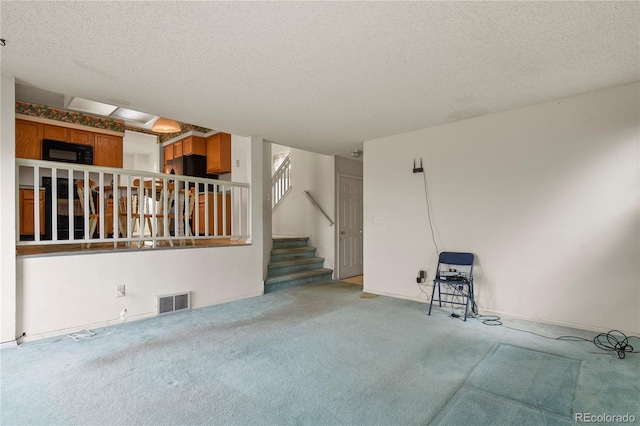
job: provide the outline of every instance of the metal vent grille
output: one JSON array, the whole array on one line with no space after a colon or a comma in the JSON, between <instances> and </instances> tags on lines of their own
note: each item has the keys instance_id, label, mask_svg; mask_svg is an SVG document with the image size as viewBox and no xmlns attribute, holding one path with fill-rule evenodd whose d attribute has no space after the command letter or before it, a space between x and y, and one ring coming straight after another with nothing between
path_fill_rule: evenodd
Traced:
<instances>
[{"instance_id":1,"label":"metal vent grille","mask_svg":"<svg viewBox=\"0 0 640 426\"><path fill-rule=\"evenodd\" d=\"M160 315L170 313L187 309L190 309L190 291L185 293L178 293L169 295L157 296L157 314Z\"/></svg>"}]
</instances>

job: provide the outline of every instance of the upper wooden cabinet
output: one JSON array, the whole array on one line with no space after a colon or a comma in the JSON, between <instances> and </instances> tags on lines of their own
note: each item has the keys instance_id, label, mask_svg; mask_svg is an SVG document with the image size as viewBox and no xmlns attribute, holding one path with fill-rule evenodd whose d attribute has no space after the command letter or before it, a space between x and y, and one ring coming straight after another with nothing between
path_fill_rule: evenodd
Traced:
<instances>
[{"instance_id":1,"label":"upper wooden cabinet","mask_svg":"<svg viewBox=\"0 0 640 426\"><path fill-rule=\"evenodd\" d=\"M205 138L197 136L190 136L182 140L182 145L183 155L207 155L206 140Z\"/></svg>"},{"instance_id":2,"label":"upper wooden cabinet","mask_svg":"<svg viewBox=\"0 0 640 426\"><path fill-rule=\"evenodd\" d=\"M171 144L164 147L164 162L166 165L167 161L174 159L174 148L173 144Z\"/></svg>"},{"instance_id":3,"label":"upper wooden cabinet","mask_svg":"<svg viewBox=\"0 0 640 426\"><path fill-rule=\"evenodd\" d=\"M107 167L122 168L123 164L123 137L101 134L95 134L94 147L94 165Z\"/></svg>"},{"instance_id":4,"label":"upper wooden cabinet","mask_svg":"<svg viewBox=\"0 0 640 426\"><path fill-rule=\"evenodd\" d=\"M207 144L205 138L197 136L189 136L171 144L164 146L164 165L165 171L171 169L167 167L167 163L171 160L184 156L195 155L200 155L204 156L207 155Z\"/></svg>"},{"instance_id":5,"label":"upper wooden cabinet","mask_svg":"<svg viewBox=\"0 0 640 426\"><path fill-rule=\"evenodd\" d=\"M16 150L15 154L16 158L23 158L41 160L42 154L43 124L24 120L16 119L15 132L15 138Z\"/></svg>"},{"instance_id":6,"label":"upper wooden cabinet","mask_svg":"<svg viewBox=\"0 0 640 426\"><path fill-rule=\"evenodd\" d=\"M55 140L59 141L75 143L85 145L94 145L94 137L95 133L90 131L47 124L43 124L43 139Z\"/></svg>"},{"instance_id":7,"label":"upper wooden cabinet","mask_svg":"<svg viewBox=\"0 0 640 426\"><path fill-rule=\"evenodd\" d=\"M33 121L20 119L16 119L16 158L42 159L42 139L48 139L71 143L86 145L94 147L94 165L108 167L123 168L123 137L105 134L93 131Z\"/></svg>"},{"instance_id":8,"label":"upper wooden cabinet","mask_svg":"<svg viewBox=\"0 0 640 426\"><path fill-rule=\"evenodd\" d=\"M207 173L216 174L231 173L231 135L227 133L218 133L207 138L206 142L207 150Z\"/></svg>"},{"instance_id":9,"label":"upper wooden cabinet","mask_svg":"<svg viewBox=\"0 0 640 426\"><path fill-rule=\"evenodd\" d=\"M65 127L57 126L48 124L44 124L43 134L43 138L46 139L61 141L65 142L69 142L69 129Z\"/></svg>"},{"instance_id":10,"label":"upper wooden cabinet","mask_svg":"<svg viewBox=\"0 0 640 426\"><path fill-rule=\"evenodd\" d=\"M178 141L171 144L173 145L174 153L173 152L174 158L178 158L182 156L183 156L183 145L182 141Z\"/></svg>"},{"instance_id":11,"label":"upper wooden cabinet","mask_svg":"<svg viewBox=\"0 0 640 426\"><path fill-rule=\"evenodd\" d=\"M95 133L88 131L81 130L75 129L69 129L69 137L68 141L74 143L85 145L94 145L94 142L96 135Z\"/></svg>"}]
</instances>

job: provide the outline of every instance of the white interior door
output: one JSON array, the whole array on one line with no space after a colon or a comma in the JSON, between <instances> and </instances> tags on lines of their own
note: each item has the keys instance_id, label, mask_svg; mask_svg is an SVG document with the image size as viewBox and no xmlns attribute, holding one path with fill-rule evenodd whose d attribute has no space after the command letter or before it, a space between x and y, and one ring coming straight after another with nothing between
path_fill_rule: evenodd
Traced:
<instances>
[{"instance_id":1,"label":"white interior door","mask_svg":"<svg viewBox=\"0 0 640 426\"><path fill-rule=\"evenodd\" d=\"M360 275L363 273L363 183L362 179L343 176L339 176L339 260L338 267L339 279Z\"/></svg>"}]
</instances>

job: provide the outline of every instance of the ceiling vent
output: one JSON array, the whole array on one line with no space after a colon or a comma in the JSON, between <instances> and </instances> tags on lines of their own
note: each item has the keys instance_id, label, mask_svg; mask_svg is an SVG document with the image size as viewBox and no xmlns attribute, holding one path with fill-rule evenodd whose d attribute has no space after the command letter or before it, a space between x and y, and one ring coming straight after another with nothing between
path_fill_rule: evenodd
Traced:
<instances>
[{"instance_id":1,"label":"ceiling vent","mask_svg":"<svg viewBox=\"0 0 640 426\"><path fill-rule=\"evenodd\" d=\"M157 315L161 315L184 310L190 310L190 292L186 292L184 293L179 293L161 296L157 296L156 307L157 305Z\"/></svg>"}]
</instances>

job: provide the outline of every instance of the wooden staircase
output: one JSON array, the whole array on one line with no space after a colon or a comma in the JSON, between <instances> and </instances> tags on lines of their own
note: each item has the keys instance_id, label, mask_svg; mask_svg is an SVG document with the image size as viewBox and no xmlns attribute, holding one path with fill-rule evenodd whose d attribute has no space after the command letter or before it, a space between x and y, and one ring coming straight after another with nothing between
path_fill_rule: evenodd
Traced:
<instances>
[{"instance_id":1,"label":"wooden staircase","mask_svg":"<svg viewBox=\"0 0 640 426\"><path fill-rule=\"evenodd\" d=\"M316 257L316 249L309 246L309 237L288 237L286 238L274 238L273 241L270 262L268 266L268 275L265 281L265 293L299 286L312 283L331 281L333 272L332 269L323 268L324 258Z\"/></svg>"}]
</instances>

